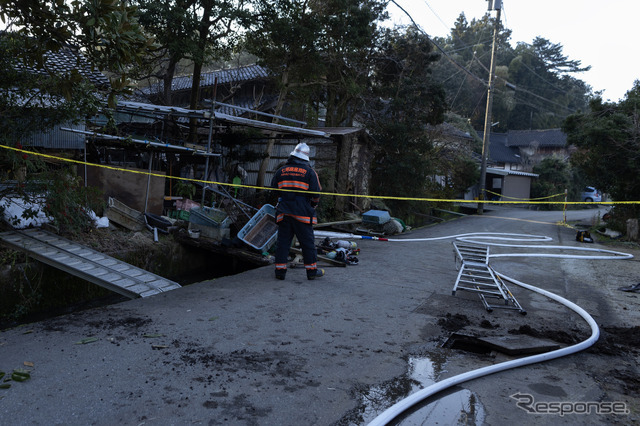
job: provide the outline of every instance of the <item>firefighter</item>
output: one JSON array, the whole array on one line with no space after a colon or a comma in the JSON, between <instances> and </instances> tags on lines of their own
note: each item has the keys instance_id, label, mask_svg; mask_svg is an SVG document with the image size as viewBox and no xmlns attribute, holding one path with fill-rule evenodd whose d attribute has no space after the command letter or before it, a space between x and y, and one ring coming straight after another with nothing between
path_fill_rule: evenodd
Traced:
<instances>
[{"instance_id":1,"label":"firefighter","mask_svg":"<svg viewBox=\"0 0 640 426\"><path fill-rule=\"evenodd\" d=\"M319 201L319 194L306 194L305 191L316 192L321 191L321 186L316 172L309 164L310 147L305 143L299 143L291 153L285 165L279 168L274 175L271 184L272 188L300 191L301 192L279 191L279 197L276 209L276 221L278 225L278 232L275 259L275 277L284 281L286 275L289 252L294 235L296 236L301 246L307 276L309 280L324 276L324 269L317 269L317 253L315 245L313 227L317 220L315 208Z\"/></svg>"}]
</instances>

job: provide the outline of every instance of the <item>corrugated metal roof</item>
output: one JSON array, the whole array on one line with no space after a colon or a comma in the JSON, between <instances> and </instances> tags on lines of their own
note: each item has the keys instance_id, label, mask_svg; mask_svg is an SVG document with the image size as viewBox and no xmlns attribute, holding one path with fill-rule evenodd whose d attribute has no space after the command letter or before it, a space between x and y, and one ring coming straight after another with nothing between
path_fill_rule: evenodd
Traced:
<instances>
[{"instance_id":1,"label":"corrugated metal roof","mask_svg":"<svg viewBox=\"0 0 640 426\"><path fill-rule=\"evenodd\" d=\"M185 151L197 155L212 157L221 155L217 153L213 153L194 148L191 148L179 145L175 145L167 143L149 140L143 140L105 134L96 132L76 130L68 128L62 128L61 130L108 140L125 141L147 146L164 148L170 150Z\"/></svg>"},{"instance_id":2,"label":"corrugated metal roof","mask_svg":"<svg viewBox=\"0 0 640 426\"><path fill-rule=\"evenodd\" d=\"M545 130L528 130L508 131L507 136L507 146L520 147L527 147L532 145L536 145L540 147L566 147L567 135L560 130L562 129L547 129Z\"/></svg>"},{"instance_id":3,"label":"corrugated metal roof","mask_svg":"<svg viewBox=\"0 0 640 426\"><path fill-rule=\"evenodd\" d=\"M137 113L148 113L162 115L170 115L180 117L184 117L202 119L209 119L211 116L211 110L192 110L185 108L170 106L165 106L145 103L125 101L119 101L115 109L120 112L126 112L134 114Z\"/></svg>"},{"instance_id":4,"label":"corrugated metal roof","mask_svg":"<svg viewBox=\"0 0 640 426\"><path fill-rule=\"evenodd\" d=\"M527 172L517 171L510 170L508 174L509 175L521 176L532 177L539 177L539 174Z\"/></svg>"},{"instance_id":5,"label":"corrugated metal roof","mask_svg":"<svg viewBox=\"0 0 640 426\"><path fill-rule=\"evenodd\" d=\"M215 111L214 114L215 119L223 122L286 133L329 138L329 134L325 132L298 127L284 125L249 119L226 114ZM117 110L121 112L128 112L132 113L141 112L188 117L208 120L211 115L211 110L192 110L178 107L164 106L125 101L118 103Z\"/></svg>"},{"instance_id":6,"label":"corrugated metal roof","mask_svg":"<svg viewBox=\"0 0 640 426\"><path fill-rule=\"evenodd\" d=\"M225 122L270 130L286 133L290 133L308 136L316 136L329 138L330 134L323 131L314 130L298 127L277 124L234 116L221 113L215 112L215 118Z\"/></svg>"},{"instance_id":7,"label":"corrugated metal roof","mask_svg":"<svg viewBox=\"0 0 640 426\"><path fill-rule=\"evenodd\" d=\"M487 168L487 173L489 173L503 176L512 175L518 176L533 177L539 177L539 175L538 174L519 171L501 169L493 168Z\"/></svg>"},{"instance_id":8,"label":"corrugated metal roof","mask_svg":"<svg viewBox=\"0 0 640 426\"><path fill-rule=\"evenodd\" d=\"M245 115L275 118L280 122L292 123L306 126L307 122L264 112L261 110L256 110L256 103L251 99L244 99L243 101L237 102L234 104L228 104L220 102L215 102L215 111L223 113L228 115L241 116ZM211 105L211 101L208 100L203 104L207 105ZM264 105L262 102L260 105Z\"/></svg>"},{"instance_id":9,"label":"corrugated metal roof","mask_svg":"<svg viewBox=\"0 0 640 426\"><path fill-rule=\"evenodd\" d=\"M26 138L21 138L21 143L26 146L47 148L52 149L84 149L85 145L85 137L82 135L70 133L71 132L61 130L61 127L71 128L80 131L84 131L85 127L83 123L75 125L76 124L68 123L61 126L58 126L46 132L32 134Z\"/></svg>"},{"instance_id":10,"label":"corrugated metal roof","mask_svg":"<svg viewBox=\"0 0 640 426\"><path fill-rule=\"evenodd\" d=\"M359 131L364 131L364 128L352 127L318 127L310 129L324 132L331 135L346 135L361 132Z\"/></svg>"}]
</instances>

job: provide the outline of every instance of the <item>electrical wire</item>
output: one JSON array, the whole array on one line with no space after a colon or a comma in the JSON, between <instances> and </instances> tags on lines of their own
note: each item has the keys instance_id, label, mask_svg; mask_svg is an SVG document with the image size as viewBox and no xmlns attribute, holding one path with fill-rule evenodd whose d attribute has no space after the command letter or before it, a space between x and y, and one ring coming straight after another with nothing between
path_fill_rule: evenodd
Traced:
<instances>
[{"instance_id":1,"label":"electrical wire","mask_svg":"<svg viewBox=\"0 0 640 426\"><path fill-rule=\"evenodd\" d=\"M436 17L443 25L444 28L450 29L447 25L441 18L437 13L426 0L424 2L424 3L431 11Z\"/></svg>"},{"instance_id":2,"label":"electrical wire","mask_svg":"<svg viewBox=\"0 0 640 426\"><path fill-rule=\"evenodd\" d=\"M522 66L526 68L531 74L537 77L552 88L558 91L558 92L566 94L567 92L565 89L558 87L554 84L548 81L525 63L523 61ZM504 79L502 79L507 85L511 85L526 93L539 97L547 101L552 102L551 100L541 97L526 89L520 86L521 85L516 85ZM557 105L564 107L568 109L573 113L577 111L559 104ZM479 64L488 72L490 71L481 63ZM512 55L513 58L515 58L515 52L509 51ZM505 12L505 8L503 3L502 11ZM505 28L507 28L506 19L505 15ZM519 42L523 44L530 45L529 43ZM498 78L502 78L497 76L496 76Z\"/></svg>"},{"instance_id":3,"label":"electrical wire","mask_svg":"<svg viewBox=\"0 0 640 426\"><path fill-rule=\"evenodd\" d=\"M460 64L454 59L438 44L418 25L410 14L401 6L394 0L391 0L391 2L404 12L411 21L414 26L427 37L430 42L453 64L457 67L462 70L474 79L482 83L483 85L488 86L487 81L477 76L473 73Z\"/></svg>"},{"instance_id":4,"label":"electrical wire","mask_svg":"<svg viewBox=\"0 0 640 426\"><path fill-rule=\"evenodd\" d=\"M488 87L488 83L458 62L450 56L451 51L446 51L440 46L418 25L410 14L394 0L390 1L404 12L411 21L415 27L428 37L430 42L440 50L447 59L459 68L476 80L481 82ZM558 103L552 100L536 94L528 89L521 87L501 78L509 86L513 87L517 90L566 110L571 114L577 112L577 110ZM523 64L524 67L537 77L554 89L566 94L566 90L560 89L546 80L525 64ZM423 1L426 5L439 20L444 24L439 16L427 1ZM489 72L488 68L478 60L478 62L482 68ZM539 107L535 109L547 110L547 107ZM471 49L474 47L467 45L466 48ZM465 44L465 43L459 37L457 38ZM526 105L524 102L518 102ZM499 90L497 91L499 92L505 93ZM527 105L528 106L532 107L532 105ZM457 51L462 49L456 49Z\"/></svg>"}]
</instances>

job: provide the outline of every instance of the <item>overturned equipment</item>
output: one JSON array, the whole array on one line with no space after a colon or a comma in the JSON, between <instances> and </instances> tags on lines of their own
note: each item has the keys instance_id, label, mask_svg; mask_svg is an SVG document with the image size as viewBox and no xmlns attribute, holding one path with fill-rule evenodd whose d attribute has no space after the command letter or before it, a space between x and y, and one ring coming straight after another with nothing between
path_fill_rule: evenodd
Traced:
<instances>
[{"instance_id":1,"label":"overturned equipment","mask_svg":"<svg viewBox=\"0 0 640 426\"><path fill-rule=\"evenodd\" d=\"M489 246L462 243L457 241L453 243L455 255L456 269L458 269L458 262L460 262L459 271L452 293L455 296L457 290L469 291L478 293L481 300L486 310L491 313L496 308L517 310L524 316L526 312L517 301L502 279L498 275L489 264ZM488 302L491 300L497 300L504 302L501 304L492 304Z\"/></svg>"}]
</instances>

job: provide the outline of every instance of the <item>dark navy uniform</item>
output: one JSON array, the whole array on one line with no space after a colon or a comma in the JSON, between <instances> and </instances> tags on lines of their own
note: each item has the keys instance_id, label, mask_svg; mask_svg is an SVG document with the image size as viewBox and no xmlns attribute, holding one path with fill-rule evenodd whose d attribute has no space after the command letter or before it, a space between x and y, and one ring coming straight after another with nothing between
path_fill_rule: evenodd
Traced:
<instances>
[{"instance_id":1,"label":"dark navy uniform","mask_svg":"<svg viewBox=\"0 0 640 426\"><path fill-rule=\"evenodd\" d=\"M292 153L286 164L277 171L272 180L271 186L278 189L299 191L301 192L280 191L278 203L276 209L276 221L278 225L278 235L275 255L276 277L284 280L287 269L289 251L293 237L296 236L302 248L304 262L308 278L313 279L318 276L317 263L317 256L312 225L318 223L315 209L319 200L319 194L307 194L306 191L317 192L321 191L321 186L317 174L310 166L308 162ZM308 150L307 144L298 144L303 146Z\"/></svg>"}]
</instances>

